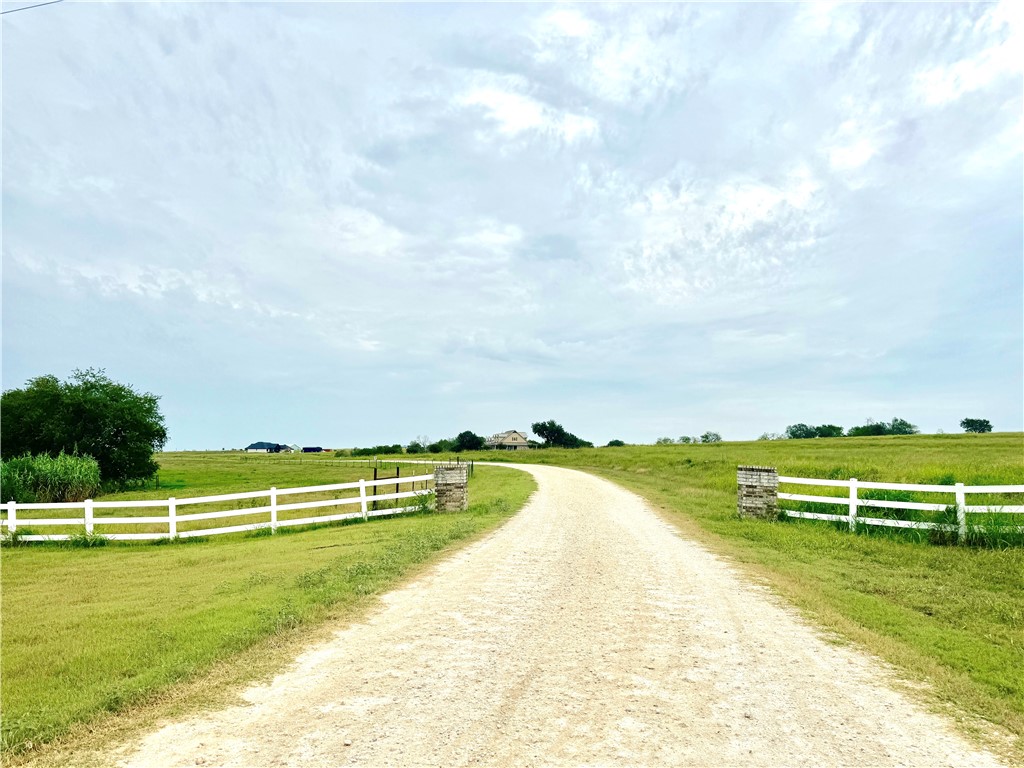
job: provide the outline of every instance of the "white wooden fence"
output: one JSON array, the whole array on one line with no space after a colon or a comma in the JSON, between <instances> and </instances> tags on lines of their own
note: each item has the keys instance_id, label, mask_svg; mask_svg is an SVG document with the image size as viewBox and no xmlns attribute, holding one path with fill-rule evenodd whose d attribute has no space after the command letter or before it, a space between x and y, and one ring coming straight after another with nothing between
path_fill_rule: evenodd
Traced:
<instances>
[{"instance_id":1,"label":"white wooden fence","mask_svg":"<svg viewBox=\"0 0 1024 768\"><path fill-rule=\"evenodd\" d=\"M951 485L904 484L858 481L855 477L848 480L819 479L779 476L778 483L848 488L847 497L813 495L777 492L777 499L847 506L847 514L830 514L779 509L787 517L834 521L846 521L851 531L855 530L858 523L868 525L920 529L936 529L956 532L959 540L963 540L968 534L968 514L1024 514L1024 505L972 506L965 503L968 494L1024 494L1024 485L966 486L962 483ZM860 508L881 508L922 511L944 511L955 504L958 522L953 524L874 517L864 517L859 514ZM931 503L859 498L860 489L885 490L953 495L955 503ZM1016 526L1017 532L1024 532L1024 526Z\"/></svg>"},{"instance_id":2,"label":"white wooden fence","mask_svg":"<svg viewBox=\"0 0 1024 768\"><path fill-rule=\"evenodd\" d=\"M368 495L367 489L434 481L433 474L406 477L292 488L275 488L250 492L178 499L123 501L92 501L61 503L16 503L12 501L1 505L7 516L0 520L0 529L15 534L19 527L30 528L53 526L83 526L86 534L99 533L111 540L152 540L177 536L182 538L233 533L269 528L272 532L281 527L303 525L398 514L418 509L419 505L370 509L370 503L416 498L436 493L434 487ZM212 504L262 498L266 497L269 503L263 506L215 510L180 515L179 508L191 505ZM279 519L279 513L294 510L359 505L359 510L310 517ZM229 518L249 518L262 515L268 519L219 527L179 530L179 524L195 521L219 520ZM358 495L279 504L279 496L331 493L356 489ZM98 510L139 508L166 509L166 514L147 516L103 516ZM96 529L108 526L154 525L167 526L166 532L119 532L105 533ZM27 534L19 536L19 541L55 541L71 539L74 533L47 534ZM41 510L83 510L83 517L39 517L34 514Z\"/></svg>"}]
</instances>

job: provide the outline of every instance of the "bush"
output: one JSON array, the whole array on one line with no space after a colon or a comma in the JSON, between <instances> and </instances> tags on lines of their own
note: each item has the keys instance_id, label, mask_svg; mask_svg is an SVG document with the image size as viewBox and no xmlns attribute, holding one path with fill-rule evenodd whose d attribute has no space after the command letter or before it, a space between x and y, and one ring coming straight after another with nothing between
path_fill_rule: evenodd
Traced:
<instances>
[{"instance_id":1,"label":"bush","mask_svg":"<svg viewBox=\"0 0 1024 768\"><path fill-rule=\"evenodd\" d=\"M351 456L369 456L386 455L401 454L404 452L403 447L399 444L382 445L366 448L354 448L351 452Z\"/></svg>"},{"instance_id":2,"label":"bush","mask_svg":"<svg viewBox=\"0 0 1024 768\"><path fill-rule=\"evenodd\" d=\"M11 500L22 503L44 503L75 502L94 497L100 490L100 469L97 461L91 457L66 455L62 452L56 458L48 455L27 456L0 462L0 481L4 501Z\"/></svg>"},{"instance_id":3,"label":"bush","mask_svg":"<svg viewBox=\"0 0 1024 768\"><path fill-rule=\"evenodd\" d=\"M607 447L622 447L626 444L621 440L617 439L613 439L607 443Z\"/></svg>"},{"instance_id":4,"label":"bush","mask_svg":"<svg viewBox=\"0 0 1024 768\"><path fill-rule=\"evenodd\" d=\"M151 478L159 468L152 455L166 444L167 434L156 395L137 392L129 386L112 381L100 370L75 371L70 380L61 383L55 376L43 376L30 380L24 389L7 390L0 401L3 417L0 423L0 443L3 458L8 459L27 454L57 457L62 453L92 456L98 464L103 482L121 486Z\"/></svg>"}]
</instances>

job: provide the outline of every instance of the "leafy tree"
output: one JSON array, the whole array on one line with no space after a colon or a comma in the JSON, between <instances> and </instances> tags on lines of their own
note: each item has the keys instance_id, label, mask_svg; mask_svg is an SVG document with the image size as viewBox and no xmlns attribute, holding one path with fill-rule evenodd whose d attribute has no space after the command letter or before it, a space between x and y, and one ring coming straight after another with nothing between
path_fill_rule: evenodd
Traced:
<instances>
[{"instance_id":1,"label":"leafy tree","mask_svg":"<svg viewBox=\"0 0 1024 768\"><path fill-rule=\"evenodd\" d=\"M785 439L785 436L778 433L773 433L765 432L760 435L757 439L760 441L770 441L781 440Z\"/></svg>"},{"instance_id":2,"label":"leafy tree","mask_svg":"<svg viewBox=\"0 0 1024 768\"><path fill-rule=\"evenodd\" d=\"M818 437L815 428L803 423L799 423L787 426L785 433L787 439L808 439Z\"/></svg>"},{"instance_id":3,"label":"leafy tree","mask_svg":"<svg viewBox=\"0 0 1024 768\"><path fill-rule=\"evenodd\" d=\"M820 425L814 428L817 437L825 438L828 437L842 437L844 433L843 428L836 425L827 424L823 425Z\"/></svg>"},{"instance_id":4,"label":"leafy tree","mask_svg":"<svg viewBox=\"0 0 1024 768\"><path fill-rule=\"evenodd\" d=\"M553 447L574 448L593 447L593 444L580 438L573 434L566 431L563 426L552 420L544 422L538 422L531 425L532 432L544 440L542 447Z\"/></svg>"},{"instance_id":5,"label":"leafy tree","mask_svg":"<svg viewBox=\"0 0 1024 768\"><path fill-rule=\"evenodd\" d=\"M852 427L847 431L847 435L851 437L868 436L879 436L888 434L887 427L889 426L883 422L881 423L876 422L869 418L865 425Z\"/></svg>"},{"instance_id":6,"label":"leafy tree","mask_svg":"<svg viewBox=\"0 0 1024 768\"><path fill-rule=\"evenodd\" d=\"M904 435L917 434L919 430L916 426L905 420L895 417L891 423L881 422L875 422L870 418L865 425L850 428L847 433L850 437L867 436L898 435Z\"/></svg>"},{"instance_id":7,"label":"leafy tree","mask_svg":"<svg viewBox=\"0 0 1024 768\"><path fill-rule=\"evenodd\" d=\"M992 426L989 420L983 419L965 418L960 423L960 427L969 433L987 433L992 432Z\"/></svg>"},{"instance_id":8,"label":"leafy tree","mask_svg":"<svg viewBox=\"0 0 1024 768\"><path fill-rule=\"evenodd\" d=\"M889 426L889 434L898 435L904 435L917 434L919 431L916 426L905 420L898 418L894 418Z\"/></svg>"},{"instance_id":9,"label":"leafy tree","mask_svg":"<svg viewBox=\"0 0 1024 768\"><path fill-rule=\"evenodd\" d=\"M696 439L688 436L682 436L677 439L677 444L690 444L696 442Z\"/></svg>"},{"instance_id":10,"label":"leafy tree","mask_svg":"<svg viewBox=\"0 0 1024 768\"><path fill-rule=\"evenodd\" d=\"M166 444L167 433L156 395L134 391L132 387L112 381L102 369L76 370L68 381L60 382L55 376L42 376L28 381L24 389L9 390L3 393L0 402L3 418L0 424L0 442L4 459L27 454L57 456L61 453L94 457L99 465L102 481L121 486L151 478L159 468L152 456Z\"/></svg>"},{"instance_id":11,"label":"leafy tree","mask_svg":"<svg viewBox=\"0 0 1024 768\"><path fill-rule=\"evenodd\" d=\"M462 432L454 438L452 449L457 452L472 450L483 450L485 443L485 439L469 430Z\"/></svg>"},{"instance_id":12,"label":"leafy tree","mask_svg":"<svg viewBox=\"0 0 1024 768\"><path fill-rule=\"evenodd\" d=\"M406 453L413 454L420 454L426 452L426 447L420 442L416 440L412 440L406 447Z\"/></svg>"},{"instance_id":13,"label":"leafy tree","mask_svg":"<svg viewBox=\"0 0 1024 768\"><path fill-rule=\"evenodd\" d=\"M428 445L427 450L433 454L450 452L453 449L454 441L446 439L441 439Z\"/></svg>"},{"instance_id":14,"label":"leafy tree","mask_svg":"<svg viewBox=\"0 0 1024 768\"><path fill-rule=\"evenodd\" d=\"M622 447L626 444L621 440L617 439L613 439L607 443L607 447Z\"/></svg>"},{"instance_id":15,"label":"leafy tree","mask_svg":"<svg viewBox=\"0 0 1024 768\"><path fill-rule=\"evenodd\" d=\"M672 445L676 443L672 438L668 437L660 437L655 440L655 445Z\"/></svg>"},{"instance_id":16,"label":"leafy tree","mask_svg":"<svg viewBox=\"0 0 1024 768\"><path fill-rule=\"evenodd\" d=\"M712 431L708 431L703 434L700 439L702 443L715 443L722 442L722 438L720 434Z\"/></svg>"}]
</instances>

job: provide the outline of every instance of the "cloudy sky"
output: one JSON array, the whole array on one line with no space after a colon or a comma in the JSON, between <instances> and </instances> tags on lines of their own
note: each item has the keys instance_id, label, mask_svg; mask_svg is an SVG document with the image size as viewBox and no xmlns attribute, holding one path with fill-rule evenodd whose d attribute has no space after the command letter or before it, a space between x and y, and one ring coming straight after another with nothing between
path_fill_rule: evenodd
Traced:
<instances>
[{"instance_id":1,"label":"cloudy sky","mask_svg":"<svg viewBox=\"0 0 1024 768\"><path fill-rule=\"evenodd\" d=\"M75 3L71 1L3 16L3 388L89 366L161 397L173 449L237 447L258 440L349 446L518 428L552 417L585 439L639 442L717 430L727 439L749 439L795 422L856 424L900 416L928 431L957 431L962 417L990 418L997 431L1022 430L1022 207L1022 41L1020 16L1009 4L467 5Z\"/></svg>"}]
</instances>

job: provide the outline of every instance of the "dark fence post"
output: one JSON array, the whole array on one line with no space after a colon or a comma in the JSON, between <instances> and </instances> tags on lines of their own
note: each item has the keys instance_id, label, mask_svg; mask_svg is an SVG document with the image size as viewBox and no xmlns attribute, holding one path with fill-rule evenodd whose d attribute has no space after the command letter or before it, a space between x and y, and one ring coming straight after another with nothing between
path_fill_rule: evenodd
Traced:
<instances>
[{"instance_id":1,"label":"dark fence post","mask_svg":"<svg viewBox=\"0 0 1024 768\"><path fill-rule=\"evenodd\" d=\"M778 473L776 468L755 466L738 466L737 471L738 499L737 513L740 518L751 517L770 520L778 520L777 492L778 488Z\"/></svg>"}]
</instances>

